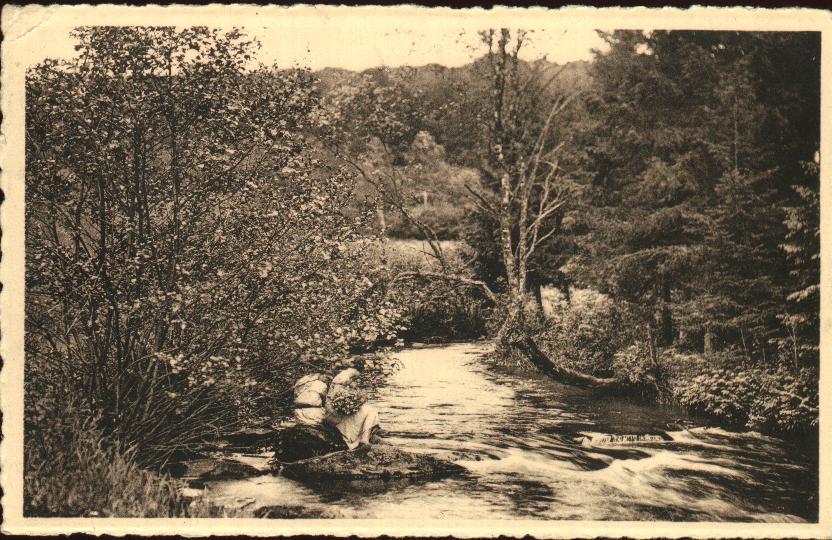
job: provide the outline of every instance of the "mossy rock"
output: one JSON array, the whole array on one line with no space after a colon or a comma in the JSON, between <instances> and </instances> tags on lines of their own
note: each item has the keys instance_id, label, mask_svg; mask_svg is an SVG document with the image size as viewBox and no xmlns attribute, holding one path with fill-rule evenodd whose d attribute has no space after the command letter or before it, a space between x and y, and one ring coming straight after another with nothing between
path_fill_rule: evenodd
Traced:
<instances>
[{"instance_id":1,"label":"mossy rock","mask_svg":"<svg viewBox=\"0 0 832 540\"><path fill-rule=\"evenodd\" d=\"M380 444L360 447L354 450L337 452L292 463L282 465L280 471L286 477L302 481L320 482L330 480L342 480L437 479L464 474L466 470L459 465L427 455L411 453L389 445Z\"/></svg>"},{"instance_id":2,"label":"mossy rock","mask_svg":"<svg viewBox=\"0 0 832 540\"><path fill-rule=\"evenodd\" d=\"M205 482L221 480L234 480L247 478L261 475L264 473L252 466L236 461L228 459L200 459L187 462L181 464L182 470L178 471L180 476L187 482L190 487L201 488L204 486Z\"/></svg>"},{"instance_id":3,"label":"mossy rock","mask_svg":"<svg viewBox=\"0 0 832 540\"><path fill-rule=\"evenodd\" d=\"M334 513L324 508L309 508L298 505L273 505L261 507L254 511L254 517L258 518L281 519L310 518L314 518L318 519L325 518L334 518L339 517Z\"/></svg>"}]
</instances>

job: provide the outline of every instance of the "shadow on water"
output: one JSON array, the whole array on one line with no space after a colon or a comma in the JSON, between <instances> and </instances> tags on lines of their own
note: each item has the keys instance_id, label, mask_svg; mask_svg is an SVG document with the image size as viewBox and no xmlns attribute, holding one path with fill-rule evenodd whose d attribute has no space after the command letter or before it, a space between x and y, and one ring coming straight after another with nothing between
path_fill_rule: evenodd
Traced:
<instances>
[{"instance_id":1,"label":"shadow on water","mask_svg":"<svg viewBox=\"0 0 832 540\"><path fill-rule=\"evenodd\" d=\"M490 367L482 358L489 345L478 343L408 349L397 353L401 368L372 398L379 410L388 443L453 461L469 470L468 476L437 481L364 481L303 485L284 478L214 485L211 489L217 497L248 494L263 508L272 505L274 515L294 514L298 517L429 518L527 518L605 520L683 520L792 522L817 520L817 449L751 433L736 433L704 426L704 422L672 407L659 407L561 384L551 380Z\"/></svg>"}]
</instances>

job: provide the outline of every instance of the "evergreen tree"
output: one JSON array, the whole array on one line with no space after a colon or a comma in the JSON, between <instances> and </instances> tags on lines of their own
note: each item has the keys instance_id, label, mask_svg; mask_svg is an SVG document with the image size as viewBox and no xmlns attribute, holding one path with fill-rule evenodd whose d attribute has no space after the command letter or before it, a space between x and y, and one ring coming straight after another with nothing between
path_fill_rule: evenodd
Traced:
<instances>
[{"instance_id":1,"label":"evergreen tree","mask_svg":"<svg viewBox=\"0 0 832 540\"><path fill-rule=\"evenodd\" d=\"M722 342L765 357L790 324L783 311L788 291L806 290L810 285L795 282L798 274L812 280L811 272L793 270L790 276L781 245L786 237L800 236L797 214L808 210L806 201L811 182L800 168L800 161L810 161L818 146L819 40L812 34L713 32L654 32L620 31L603 35L611 50L597 56L592 71L595 87L586 104L592 118L583 124L581 134L586 149L584 162L590 179L583 218L590 232L583 236L577 274L586 282L628 300L655 306L643 315L652 320L665 345L682 335L693 337L710 350L719 336ZM812 326L801 318L799 326Z\"/></svg>"}]
</instances>

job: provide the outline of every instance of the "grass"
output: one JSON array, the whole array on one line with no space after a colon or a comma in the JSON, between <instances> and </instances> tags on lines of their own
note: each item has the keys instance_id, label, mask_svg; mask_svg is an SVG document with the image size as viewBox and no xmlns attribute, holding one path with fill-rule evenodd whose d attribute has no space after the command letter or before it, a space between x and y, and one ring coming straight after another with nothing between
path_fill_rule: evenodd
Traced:
<instances>
[{"instance_id":1,"label":"grass","mask_svg":"<svg viewBox=\"0 0 832 540\"><path fill-rule=\"evenodd\" d=\"M36 424L28 423L25 442L24 515L28 517L231 517L239 514L238 510L219 507L209 501L188 498L182 495L183 481L146 469L137 464L131 451L120 450L118 446L106 440L96 428L94 418L87 416L77 408L65 405L53 410L54 414Z\"/></svg>"}]
</instances>

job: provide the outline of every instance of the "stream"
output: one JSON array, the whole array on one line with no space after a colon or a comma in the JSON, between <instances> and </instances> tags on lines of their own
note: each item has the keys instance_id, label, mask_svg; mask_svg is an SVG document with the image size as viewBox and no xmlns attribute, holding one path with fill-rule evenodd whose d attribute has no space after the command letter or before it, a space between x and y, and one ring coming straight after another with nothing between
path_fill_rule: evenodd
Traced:
<instances>
[{"instance_id":1,"label":"stream","mask_svg":"<svg viewBox=\"0 0 832 540\"><path fill-rule=\"evenodd\" d=\"M418 483L365 483L311 487L271 473L245 479L207 483L204 495L218 504L237 505L264 517L525 519L580 520L662 520L799 522L817 520L817 456L789 442L751 432L738 433L712 427L676 408L639 404L624 398L601 395L595 390L563 385L548 379L493 368L481 356L491 348L488 343L464 343L401 350L396 355L401 367L370 400L379 409L385 440L407 450L432 454L464 466L470 472L465 477ZM262 462L269 456L254 456L247 459ZM267 510L273 507L284 509L275 515Z\"/></svg>"}]
</instances>

